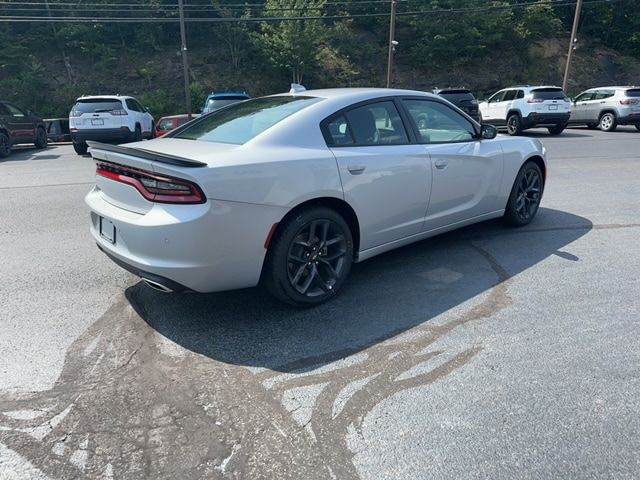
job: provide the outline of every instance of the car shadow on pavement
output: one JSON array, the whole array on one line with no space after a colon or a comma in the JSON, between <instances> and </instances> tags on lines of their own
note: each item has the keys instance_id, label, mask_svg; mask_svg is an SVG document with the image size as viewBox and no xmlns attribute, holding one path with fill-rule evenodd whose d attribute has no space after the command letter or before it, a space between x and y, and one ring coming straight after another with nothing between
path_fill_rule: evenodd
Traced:
<instances>
[{"instance_id":1,"label":"car shadow on pavement","mask_svg":"<svg viewBox=\"0 0 640 480\"><path fill-rule=\"evenodd\" d=\"M20 161L37 160L51 160L60 158L61 154L55 154L55 147L51 146L43 149L37 149L34 147L17 146L12 148L10 155L0 160L0 162Z\"/></svg>"},{"instance_id":2,"label":"car shadow on pavement","mask_svg":"<svg viewBox=\"0 0 640 480\"><path fill-rule=\"evenodd\" d=\"M535 221L527 227L515 229L504 226L501 221L486 222L420 242L382 255L354 266L350 277L339 296L324 305L311 309L295 309L278 303L258 288L212 294L162 294L139 282L126 291L126 297L134 309L156 332L189 350L226 363L250 367L262 367L278 372L304 372L348 357L400 335L413 327L450 330L468 321L490 317L512 302L507 288L512 277L555 255L565 261L573 262L581 259L564 249L594 227L588 219L557 210L541 208Z\"/></svg>"}]
</instances>

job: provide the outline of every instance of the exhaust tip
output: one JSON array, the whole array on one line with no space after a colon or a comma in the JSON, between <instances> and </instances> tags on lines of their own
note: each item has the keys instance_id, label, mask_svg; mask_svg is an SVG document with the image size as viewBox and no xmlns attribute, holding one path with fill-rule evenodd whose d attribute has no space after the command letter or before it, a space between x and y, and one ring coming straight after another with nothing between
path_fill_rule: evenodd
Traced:
<instances>
[{"instance_id":1,"label":"exhaust tip","mask_svg":"<svg viewBox=\"0 0 640 480\"><path fill-rule=\"evenodd\" d=\"M159 291L163 293L172 293L173 291L172 289L155 281L146 278L142 278L143 281L151 288L155 290Z\"/></svg>"}]
</instances>

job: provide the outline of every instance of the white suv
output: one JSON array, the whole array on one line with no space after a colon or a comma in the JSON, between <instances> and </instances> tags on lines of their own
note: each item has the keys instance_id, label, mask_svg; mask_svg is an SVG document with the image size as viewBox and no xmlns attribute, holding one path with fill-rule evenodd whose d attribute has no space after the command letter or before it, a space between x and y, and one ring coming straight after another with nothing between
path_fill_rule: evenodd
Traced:
<instances>
[{"instance_id":1,"label":"white suv","mask_svg":"<svg viewBox=\"0 0 640 480\"><path fill-rule=\"evenodd\" d=\"M549 133L556 135L561 133L567 126L571 113L571 102L560 87L548 86L527 86L512 87L501 90L494 94L486 101L479 104L482 122L493 124L500 127L506 127L509 135L518 135L525 129L542 126L548 128Z\"/></svg>"},{"instance_id":2,"label":"white suv","mask_svg":"<svg viewBox=\"0 0 640 480\"><path fill-rule=\"evenodd\" d=\"M141 105L139 101L129 96L109 95L107 96L83 96L78 98L69 115L69 126L74 149L79 154L85 154L87 150L87 140L91 140L112 143L117 143L142 140L144 138L152 139L154 135L155 127L153 118L146 108Z\"/></svg>"}]
</instances>

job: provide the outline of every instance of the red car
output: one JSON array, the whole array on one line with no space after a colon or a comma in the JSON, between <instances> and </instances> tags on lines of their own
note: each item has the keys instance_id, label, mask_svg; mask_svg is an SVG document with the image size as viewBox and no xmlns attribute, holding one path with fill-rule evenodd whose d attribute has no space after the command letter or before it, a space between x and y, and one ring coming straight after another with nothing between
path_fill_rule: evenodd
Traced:
<instances>
[{"instance_id":1,"label":"red car","mask_svg":"<svg viewBox=\"0 0 640 480\"><path fill-rule=\"evenodd\" d=\"M189 119L187 114L179 114L181 115L166 116L159 119L157 123L156 130L156 139L165 135L170 131L186 123ZM196 118L200 115L192 114L192 119Z\"/></svg>"}]
</instances>

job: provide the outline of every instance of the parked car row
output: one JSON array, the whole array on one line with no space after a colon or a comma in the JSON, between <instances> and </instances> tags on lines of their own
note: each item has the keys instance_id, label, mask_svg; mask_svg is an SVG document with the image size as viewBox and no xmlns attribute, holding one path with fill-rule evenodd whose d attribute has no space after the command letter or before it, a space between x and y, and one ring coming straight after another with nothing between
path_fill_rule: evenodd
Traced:
<instances>
[{"instance_id":1,"label":"parked car row","mask_svg":"<svg viewBox=\"0 0 640 480\"><path fill-rule=\"evenodd\" d=\"M25 111L9 102L0 101L0 158L4 158L8 156L13 145L22 144L33 144L39 149L47 147L47 141L46 126L42 119L36 116L29 111Z\"/></svg>"}]
</instances>

